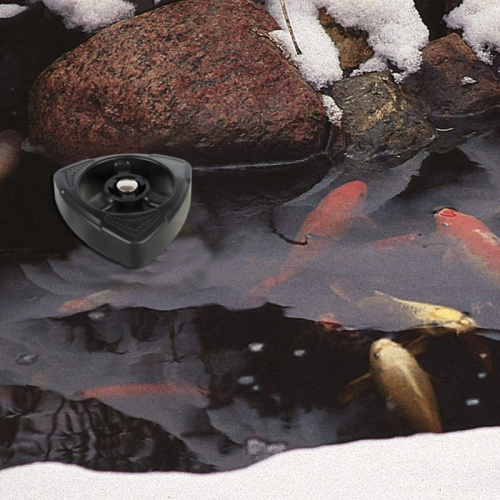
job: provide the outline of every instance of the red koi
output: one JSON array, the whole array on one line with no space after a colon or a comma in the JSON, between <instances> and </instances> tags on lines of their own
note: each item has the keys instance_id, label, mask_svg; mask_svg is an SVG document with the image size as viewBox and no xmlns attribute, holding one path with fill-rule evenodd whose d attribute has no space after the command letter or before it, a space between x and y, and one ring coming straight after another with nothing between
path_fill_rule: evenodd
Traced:
<instances>
[{"instance_id":1,"label":"red koi","mask_svg":"<svg viewBox=\"0 0 500 500\"><path fill-rule=\"evenodd\" d=\"M70 300L65 302L58 310L63 313L74 314L81 312L88 311L106 304L115 303L121 296L121 294L112 290L106 290L89 295L84 298Z\"/></svg>"},{"instance_id":2,"label":"red koi","mask_svg":"<svg viewBox=\"0 0 500 500\"><path fill-rule=\"evenodd\" d=\"M440 233L448 236L460 242L469 255L474 257L480 261L485 269L495 274L497 278L500 278L500 238L493 233L489 227L473 216L448 208L444 208L434 215L437 224L437 228Z\"/></svg>"},{"instance_id":3,"label":"red koi","mask_svg":"<svg viewBox=\"0 0 500 500\"><path fill-rule=\"evenodd\" d=\"M175 395L207 395L211 392L207 389L191 385L180 385L164 383L135 383L137 384L115 385L105 386L86 389L79 393L80 397L89 398L114 397L133 397L150 396L162 394Z\"/></svg>"},{"instance_id":4,"label":"red koi","mask_svg":"<svg viewBox=\"0 0 500 500\"><path fill-rule=\"evenodd\" d=\"M337 241L348 229L353 219L362 214L367 193L367 187L364 182L357 180L345 184L335 189L325 196L313 211L308 215L296 236L295 240L303 244L296 245L284 263L281 273L276 277L265 280L260 286L269 289L288 280L297 274L301 266L320 255L333 243Z\"/></svg>"}]
</instances>

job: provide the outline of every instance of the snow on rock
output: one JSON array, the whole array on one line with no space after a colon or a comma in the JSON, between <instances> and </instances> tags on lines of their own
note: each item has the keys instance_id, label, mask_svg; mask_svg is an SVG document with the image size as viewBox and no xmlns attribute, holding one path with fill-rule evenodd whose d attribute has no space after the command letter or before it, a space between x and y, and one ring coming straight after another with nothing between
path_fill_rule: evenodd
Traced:
<instances>
[{"instance_id":1,"label":"snow on rock","mask_svg":"<svg viewBox=\"0 0 500 500\"><path fill-rule=\"evenodd\" d=\"M490 50L495 50L500 51L500 2L497 0L464 0L462 4L450 12L444 19L448 26L453 29L459 29L463 30L462 36L465 41L476 53L479 59L486 63L491 64L493 57Z\"/></svg>"},{"instance_id":2,"label":"snow on rock","mask_svg":"<svg viewBox=\"0 0 500 500\"><path fill-rule=\"evenodd\" d=\"M57 15L63 17L65 26L69 29L80 27L86 32L92 32L107 26L122 19L132 17L135 13L135 6L130 2L123 0L41 0L50 11Z\"/></svg>"},{"instance_id":3,"label":"snow on rock","mask_svg":"<svg viewBox=\"0 0 500 500\"><path fill-rule=\"evenodd\" d=\"M8 18L13 17L26 10L29 7L13 4L0 4L0 18Z\"/></svg>"},{"instance_id":4,"label":"snow on rock","mask_svg":"<svg viewBox=\"0 0 500 500\"><path fill-rule=\"evenodd\" d=\"M421 49L428 44L428 30L422 21L414 5L413 0L286 0L286 6L294 34L303 54L296 55L284 18L280 0L266 0L266 7L281 27L281 31L273 32L272 36L281 42L304 77L313 87L318 89L342 78L337 49L320 24L318 18L319 8L326 8L328 14L345 28L356 28L369 32L368 42L374 51L375 55L358 69L362 72L386 69L388 61L402 71L400 79L418 70L421 62Z\"/></svg>"},{"instance_id":5,"label":"snow on rock","mask_svg":"<svg viewBox=\"0 0 500 500\"><path fill-rule=\"evenodd\" d=\"M336 125L340 125L342 117L343 111L339 108L331 96L323 95L322 98L323 104L325 108L327 117L332 124Z\"/></svg>"}]
</instances>

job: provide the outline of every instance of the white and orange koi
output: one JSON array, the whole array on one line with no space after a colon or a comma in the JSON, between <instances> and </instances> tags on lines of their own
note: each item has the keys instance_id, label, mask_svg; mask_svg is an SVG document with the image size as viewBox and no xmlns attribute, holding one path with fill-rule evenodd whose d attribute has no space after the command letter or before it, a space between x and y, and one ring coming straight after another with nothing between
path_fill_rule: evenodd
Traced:
<instances>
[{"instance_id":1,"label":"white and orange koi","mask_svg":"<svg viewBox=\"0 0 500 500\"><path fill-rule=\"evenodd\" d=\"M295 239L299 244L295 246L286 260L279 275L264 281L260 286L268 290L279 284L284 282L296 275L304 264L319 256L348 230L353 219L362 215L368 188L364 182L357 180L345 184L335 189L325 196L317 206L306 218Z\"/></svg>"},{"instance_id":2,"label":"white and orange koi","mask_svg":"<svg viewBox=\"0 0 500 500\"><path fill-rule=\"evenodd\" d=\"M498 279L500 279L500 238L492 232L490 228L481 221L471 215L465 214L450 208L444 208L434 215L436 222L438 231L442 234L452 238L455 242L459 242L469 257L480 263L481 268L492 274Z\"/></svg>"}]
</instances>

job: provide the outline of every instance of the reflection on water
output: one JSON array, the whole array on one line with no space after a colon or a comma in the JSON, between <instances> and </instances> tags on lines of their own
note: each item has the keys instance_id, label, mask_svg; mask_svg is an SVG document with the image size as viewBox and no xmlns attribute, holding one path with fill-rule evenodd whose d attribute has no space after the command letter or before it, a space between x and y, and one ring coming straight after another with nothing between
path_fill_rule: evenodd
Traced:
<instances>
[{"instance_id":1,"label":"reflection on water","mask_svg":"<svg viewBox=\"0 0 500 500\"><path fill-rule=\"evenodd\" d=\"M500 235L498 195L500 188L500 140L497 132L490 132L444 152L422 152L399 166L359 165L348 159L331 167L326 159L316 159L311 165L194 173L192 207L184 232L152 264L137 270L126 269L86 248L65 226L53 202L51 176L58 166L37 156L26 154L18 173L1 186L0 323L0 455L4 467L39 460L57 460L78 463L92 468L118 470L185 470L202 471L235 469L284 449L411 433L411 429L389 412L381 395L371 390L342 408L337 401L338 392L348 383L368 371L368 351L373 340L386 336L404 344L419 336L413 321L374 301L378 291L403 299L443 305L469 313L482 329L476 333L431 339L417 361L431 375L445 431L500 424L498 370L500 315L498 278L458 245L437 232L433 213L446 206L474 216ZM304 221L329 191L352 180L362 180L367 186L366 208L338 238L328 233L315 258L304 259L290 277L265 290L258 285L281 273Z\"/></svg>"}]
</instances>

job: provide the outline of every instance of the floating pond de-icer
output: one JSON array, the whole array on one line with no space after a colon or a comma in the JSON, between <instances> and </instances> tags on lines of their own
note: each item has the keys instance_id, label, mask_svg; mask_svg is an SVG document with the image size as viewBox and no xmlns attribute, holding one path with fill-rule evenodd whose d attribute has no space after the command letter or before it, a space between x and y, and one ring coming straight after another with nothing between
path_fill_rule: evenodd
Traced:
<instances>
[{"instance_id":1,"label":"floating pond de-icer","mask_svg":"<svg viewBox=\"0 0 500 500\"><path fill-rule=\"evenodd\" d=\"M59 170L54 176L55 199L61 215L72 230L88 245L107 257L128 267L142 267L159 255L178 234L185 222L191 203L191 166L185 160L161 155L122 154L81 161Z\"/></svg>"}]
</instances>

